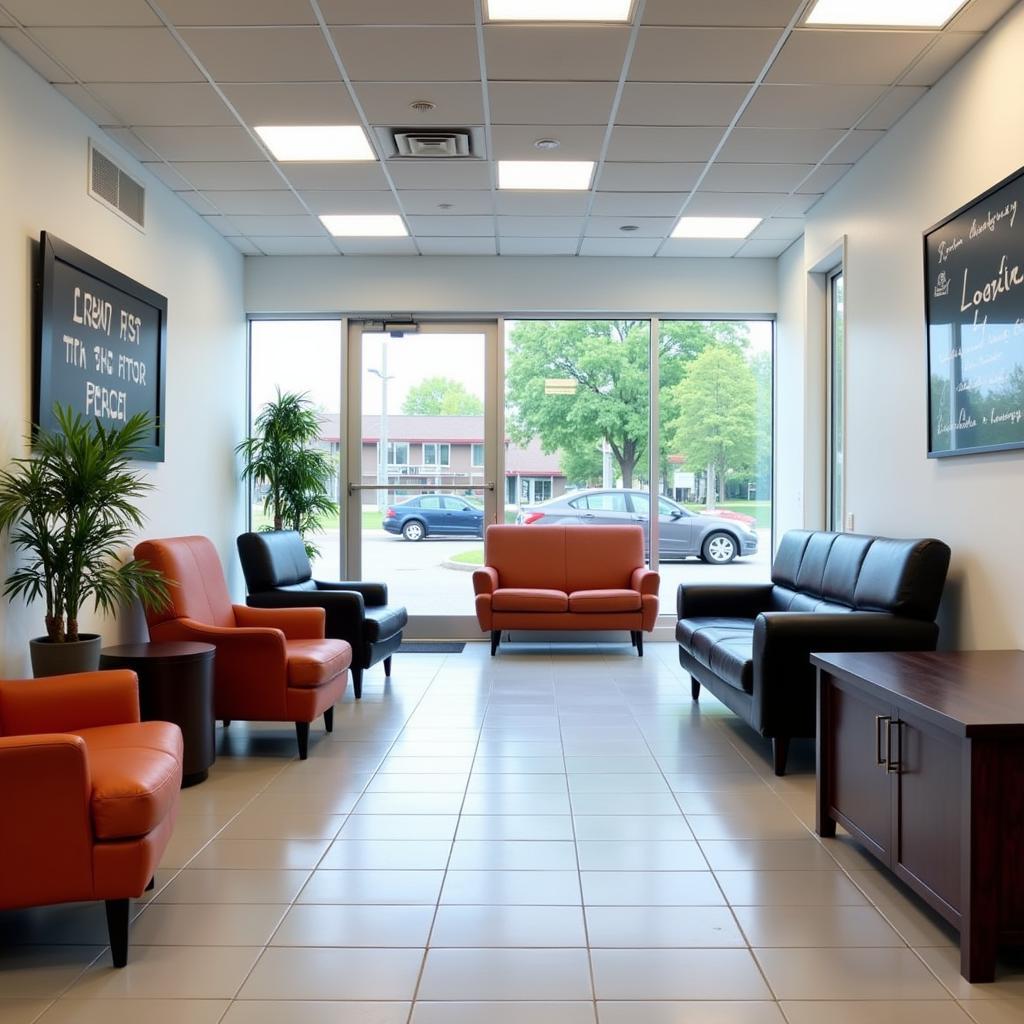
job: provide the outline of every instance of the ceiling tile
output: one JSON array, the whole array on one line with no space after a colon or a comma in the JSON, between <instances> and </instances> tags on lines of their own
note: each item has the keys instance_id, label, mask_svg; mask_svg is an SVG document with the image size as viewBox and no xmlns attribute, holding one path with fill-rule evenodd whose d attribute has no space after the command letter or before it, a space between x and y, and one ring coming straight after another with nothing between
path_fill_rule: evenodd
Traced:
<instances>
[{"instance_id":1,"label":"ceiling tile","mask_svg":"<svg viewBox=\"0 0 1024 1024\"><path fill-rule=\"evenodd\" d=\"M161 28L86 28L41 28L32 31L40 44L84 82L186 82L202 80L200 72L168 30Z\"/></svg>"},{"instance_id":2,"label":"ceiling tile","mask_svg":"<svg viewBox=\"0 0 1024 1024\"><path fill-rule=\"evenodd\" d=\"M626 237L617 238L585 238L580 249L580 256L645 257L652 257L660 244L660 238L638 238L634 236Z\"/></svg>"},{"instance_id":3,"label":"ceiling tile","mask_svg":"<svg viewBox=\"0 0 1024 1024\"><path fill-rule=\"evenodd\" d=\"M474 24L474 0L429 0L428 4L420 0L320 0L320 7L328 23L334 25L360 24L375 25L391 24L404 25L429 24Z\"/></svg>"},{"instance_id":4,"label":"ceiling tile","mask_svg":"<svg viewBox=\"0 0 1024 1024\"><path fill-rule=\"evenodd\" d=\"M192 186L173 168L161 162L147 162L144 163L144 168L169 188L178 191L191 190Z\"/></svg>"},{"instance_id":5,"label":"ceiling tile","mask_svg":"<svg viewBox=\"0 0 1024 1024\"><path fill-rule=\"evenodd\" d=\"M390 83L360 82L353 87L368 119L372 124L414 128L434 126L455 127L482 124L484 119L482 89L480 82L456 83ZM411 110L409 104L419 100L427 100L436 104L436 110L423 113Z\"/></svg>"},{"instance_id":6,"label":"ceiling tile","mask_svg":"<svg viewBox=\"0 0 1024 1024\"><path fill-rule=\"evenodd\" d=\"M399 214L400 209L392 191L322 190L309 190L300 193L302 199L313 212L318 214Z\"/></svg>"},{"instance_id":7,"label":"ceiling tile","mask_svg":"<svg viewBox=\"0 0 1024 1024\"><path fill-rule=\"evenodd\" d=\"M724 162L750 162L781 163L792 162L817 163L843 136L843 132L836 130L804 130L740 127L733 130L719 155Z\"/></svg>"},{"instance_id":8,"label":"ceiling tile","mask_svg":"<svg viewBox=\"0 0 1024 1024\"><path fill-rule=\"evenodd\" d=\"M389 170L397 188L454 190L465 189L491 189L491 166L485 161L457 161L410 159L390 161Z\"/></svg>"},{"instance_id":9,"label":"ceiling tile","mask_svg":"<svg viewBox=\"0 0 1024 1024\"><path fill-rule=\"evenodd\" d=\"M878 105L857 127L865 129L880 129L887 130L913 106L928 90L924 87L897 86L893 88L886 94Z\"/></svg>"},{"instance_id":10,"label":"ceiling tile","mask_svg":"<svg viewBox=\"0 0 1024 1024\"><path fill-rule=\"evenodd\" d=\"M781 200L785 199L785 195L770 193L729 193L700 191L693 196L685 211L686 216L719 216L768 217L775 209Z\"/></svg>"},{"instance_id":11,"label":"ceiling tile","mask_svg":"<svg viewBox=\"0 0 1024 1024\"><path fill-rule=\"evenodd\" d=\"M264 253L269 256L314 255L338 255L338 249L328 237L272 237L251 237L251 241Z\"/></svg>"},{"instance_id":12,"label":"ceiling tile","mask_svg":"<svg viewBox=\"0 0 1024 1024\"><path fill-rule=\"evenodd\" d=\"M754 27L784 27L801 5L801 0L729 0L728 4L720 0L647 0L644 17L644 25L691 25Z\"/></svg>"},{"instance_id":13,"label":"ceiling tile","mask_svg":"<svg viewBox=\"0 0 1024 1024\"><path fill-rule=\"evenodd\" d=\"M721 258L727 258L733 256L743 244L743 240L729 239L675 239L669 238L664 244L659 254L662 257Z\"/></svg>"},{"instance_id":14,"label":"ceiling tile","mask_svg":"<svg viewBox=\"0 0 1024 1024\"><path fill-rule=\"evenodd\" d=\"M284 236L290 237L309 236L323 236L325 227L315 218L304 214L299 216L234 215L230 218L238 229L239 233L251 236L271 237Z\"/></svg>"},{"instance_id":15,"label":"ceiling tile","mask_svg":"<svg viewBox=\"0 0 1024 1024\"><path fill-rule=\"evenodd\" d=\"M6 14L0 11L0 26L7 27L15 26L15 22Z\"/></svg>"},{"instance_id":16,"label":"ceiling tile","mask_svg":"<svg viewBox=\"0 0 1024 1024\"><path fill-rule=\"evenodd\" d=\"M518 216L582 216L586 214L591 194L584 192L530 192L498 191L495 195L497 213Z\"/></svg>"},{"instance_id":17,"label":"ceiling tile","mask_svg":"<svg viewBox=\"0 0 1024 1024\"><path fill-rule=\"evenodd\" d=\"M316 23L308 0L203 0L160 0L160 6L176 26L214 26L311 25Z\"/></svg>"},{"instance_id":18,"label":"ceiling tile","mask_svg":"<svg viewBox=\"0 0 1024 1024\"><path fill-rule=\"evenodd\" d=\"M27 27L56 26L158 26L162 23L144 0L64 0L5 0L3 5L12 16Z\"/></svg>"},{"instance_id":19,"label":"ceiling tile","mask_svg":"<svg viewBox=\"0 0 1024 1024\"><path fill-rule=\"evenodd\" d=\"M673 216L677 214L689 190L678 192L657 193L653 192L630 193L626 192L599 192L595 195L592 213L596 216L623 217L658 216Z\"/></svg>"},{"instance_id":20,"label":"ceiling tile","mask_svg":"<svg viewBox=\"0 0 1024 1024\"><path fill-rule=\"evenodd\" d=\"M437 215L433 216L411 215L407 219L411 232L417 236L453 236L457 237L480 236L494 237L495 221L493 216L469 216Z\"/></svg>"},{"instance_id":21,"label":"ceiling tile","mask_svg":"<svg viewBox=\"0 0 1024 1024\"><path fill-rule=\"evenodd\" d=\"M113 127L103 128L106 134L134 157L141 161L157 159L158 155L152 150L135 134L130 129Z\"/></svg>"},{"instance_id":22,"label":"ceiling tile","mask_svg":"<svg viewBox=\"0 0 1024 1024\"><path fill-rule=\"evenodd\" d=\"M358 124L358 116L345 85L340 82L316 82L312 83L276 83L230 84L222 86L224 94L249 126L263 125L295 125Z\"/></svg>"},{"instance_id":23,"label":"ceiling tile","mask_svg":"<svg viewBox=\"0 0 1024 1024\"><path fill-rule=\"evenodd\" d=\"M204 83L93 83L88 89L126 125L171 126L237 125L237 121L212 87Z\"/></svg>"},{"instance_id":24,"label":"ceiling tile","mask_svg":"<svg viewBox=\"0 0 1024 1024\"><path fill-rule=\"evenodd\" d=\"M842 164L856 162L871 148L884 137L885 133L882 131L858 129L848 133L838 147L828 155L825 162Z\"/></svg>"},{"instance_id":25,"label":"ceiling tile","mask_svg":"<svg viewBox=\"0 0 1024 1024\"><path fill-rule=\"evenodd\" d=\"M218 214L209 215L203 216L203 221L210 227L225 236L240 235L240 231L228 217Z\"/></svg>"},{"instance_id":26,"label":"ceiling tile","mask_svg":"<svg viewBox=\"0 0 1024 1024\"><path fill-rule=\"evenodd\" d=\"M492 124L534 124L539 123L588 125L592 124L607 125L616 89L616 82L504 82L490 80L488 88Z\"/></svg>"},{"instance_id":27,"label":"ceiling tile","mask_svg":"<svg viewBox=\"0 0 1024 1024\"><path fill-rule=\"evenodd\" d=\"M746 241L742 247L736 255L742 258L776 258L792 244L792 240L778 240L756 239Z\"/></svg>"},{"instance_id":28,"label":"ceiling tile","mask_svg":"<svg viewBox=\"0 0 1024 1024\"><path fill-rule=\"evenodd\" d=\"M821 194L799 194L786 197L781 200L773 212L773 216L782 217L800 217L806 214L821 198Z\"/></svg>"},{"instance_id":29,"label":"ceiling tile","mask_svg":"<svg viewBox=\"0 0 1024 1024\"><path fill-rule=\"evenodd\" d=\"M885 92L884 86L814 85L762 85L757 91L744 113L739 123L744 126L780 128L841 129L851 128L858 120Z\"/></svg>"},{"instance_id":30,"label":"ceiling tile","mask_svg":"<svg viewBox=\"0 0 1024 1024\"><path fill-rule=\"evenodd\" d=\"M198 28L182 30L182 37L195 52L211 75L219 82L297 82L338 81L341 75L318 27L260 28L238 28Z\"/></svg>"},{"instance_id":31,"label":"ceiling tile","mask_svg":"<svg viewBox=\"0 0 1024 1024\"><path fill-rule=\"evenodd\" d=\"M249 256L259 256L264 253L248 239L242 236L225 236L227 241L233 245L243 254Z\"/></svg>"},{"instance_id":32,"label":"ceiling tile","mask_svg":"<svg viewBox=\"0 0 1024 1024\"><path fill-rule=\"evenodd\" d=\"M558 217L498 216L498 230L502 237L541 237L562 238L580 235L584 222L582 217Z\"/></svg>"},{"instance_id":33,"label":"ceiling tile","mask_svg":"<svg viewBox=\"0 0 1024 1024\"><path fill-rule=\"evenodd\" d=\"M284 215L302 215L306 212L293 192L285 189L275 190L248 190L234 191L226 190L208 193L207 198L214 203L222 213L230 215L243 214Z\"/></svg>"},{"instance_id":34,"label":"ceiling tile","mask_svg":"<svg viewBox=\"0 0 1024 1024\"><path fill-rule=\"evenodd\" d=\"M396 81L421 83L434 81L468 82L481 80L475 30L468 27L356 27L343 29L332 29L332 35L350 78L354 81Z\"/></svg>"},{"instance_id":35,"label":"ceiling tile","mask_svg":"<svg viewBox=\"0 0 1024 1024\"><path fill-rule=\"evenodd\" d=\"M537 26L492 25L484 26L484 35L488 78L493 80L584 81L619 81L630 31L627 27L586 25L582 26L549 25Z\"/></svg>"},{"instance_id":36,"label":"ceiling tile","mask_svg":"<svg viewBox=\"0 0 1024 1024\"><path fill-rule=\"evenodd\" d=\"M75 77L63 69L19 29L8 29L0 28L0 42L4 43L50 83L72 83Z\"/></svg>"},{"instance_id":37,"label":"ceiling tile","mask_svg":"<svg viewBox=\"0 0 1024 1024\"><path fill-rule=\"evenodd\" d=\"M416 255L416 242L411 238L340 238L336 240L344 255L377 255L410 256Z\"/></svg>"},{"instance_id":38,"label":"ceiling tile","mask_svg":"<svg viewBox=\"0 0 1024 1024\"><path fill-rule=\"evenodd\" d=\"M532 126L509 125L493 126L492 131L492 158L497 159L536 160L598 160L606 131L606 127L594 126L556 126L543 124ZM555 139L561 143L556 151L538 151L534 144L538 139Z\"/></svg>"},{"instance_id":39,"label":"ceiling tile","mask_svg":"<svg viewBox=\"0 0 1024 1024\"><path fill-rule=\"evenodd\" d=\"M918 63L901 81L901 85L916 86L929 86L934 84L982 38L981 34L945 32L941 35L936 43L922 58Z\"/></svg>"},{"instance_id":40,"label":"ceiling tile","mask_svg":"<svg viewBox=\"0 0 1024 1024\"><path fill-rule=\"evenodd\" d=\"M695 185L704 166L704 162L669 162L661 163L628 162L605 162L599 174L597 186L601 191L648 191L661 192L687 190Z\"/></svg>"},{"instance_id":41,"label":"ceiling tile","mask_svg":"<svg viewBox=\"0 0 1024 1024\"><path fill-rule=\"evenodd\" d=\"M112 111L97 100L93 94L92 87L85 87L77 85L56 83L54 87L72 103L96 124L102 126L119 125L124 124Z\"/></svg>"},{"instance_id":42,"label":"ceiling tile","mask_svg":"<svg viewBox=\"0 0 1024 1024\"><path fill-rule=\"evenodd\" d=\"M618 239L655 238L663 239L670 233L676 223L678 207L671 217L611 217L593 216L588 219L585 229L585 236ZM619 229L624 225L635 225L637 230L630 232L623 232Z\"/></svg>"},{"instance_id":43,"label":"ceiling tile","mask_svg":"<svg viewBox=\"0 0 1024 1024\"><path fill-rule=\"evenodd\" d=\"M404 189L399 194L407 214L430 215L436 214L465 215L492 215L494 211L494 201L489 191L478 191L414 190ZM441 210L441 204L447 204L450 209Z\"/></svg>"},{"instance_id":44,"label":"ceiling tile","mask_svg":"<svg viewBox=\"0 0 1024 1024\"><path fill-rule=\"evenodd\" d=\"M502 237L500 241L501 254L509 256L566 255L575 255L578 247L578 236L573 237L557 238Z\"/></svg>"},{"instance_id":45,"label":"ceiling tile","mask_svg":"<svg viewBox=\"0 0 1024 1024\"><path fill-rule=\"evenodd\" d=\"M194 187L203 190L233 190L249 188L264 188L273 189L281 186L281 179L270 162L265 160L245 162L174 162L173 168Z\"/></svg>"},{"instance_id":46,"label":"ceiling tile","mask_svg":"<svg viewBox=\"0 0 1024 1024\"><path fill-rule=\"evenodd\" d=\"M818 167L805 181L801 182L796 190L799 193L824 193L829 189L852 168L853 164L829 164Z\"/></svg>"},{"instance_id":47,"label":"ceiling tile","mask_svg":"<svg viewBox=\"0 0 1024 1024\"><path fill-rule=\"evenodd\" d=\"M792 240L798 238L804 231L804 222L802 218L772 218L762 222L750 235L750 239Z\"/></svg>"},{"instance_id":48,"label":"ceiling tile","mask_svg":"<svg viewBox=\"0 0 1024 1024\"><path fill-rule=\"evenodd\" d=\"M421 250L424 255L435 255L464 256L468 255L491 256L496 255L496 243L494 237L487 238L461 237L418 237L417 241Z\"/></svg>"},{"instance_id":49,"label":"ceiling tile","mask_svg":"<svg viewBox=\"0 0 1024 1024\"><path fill-rule=\"evenodd\" d=\"M179 198L198 213L205 216L215 216L222 212L199 193L192 191L184 191L177 193Z\"/></svg>"},{"instance_id":50,"label":"ceiling tile","mask_svg":"<svg viewBox=\"0 0 1024 1024\"><path fill-rule=\"evenodd\" d=\"M161 127L139 126L134 131L143 141L164 159L172 162L183 161L243 161L260 159L261 152L246 130L240 127Z\"/></svg>"},{"instance_id":51,"label":"ceiling tile","mask_svg":"<svg viewBox=\"0 0 1024 1024\"><path fill-rule=\"evenodd\" d=\"M350 189L364 191L387 190L389 186L380 164L375 161L370 162L338 163L287 163L279 166L291 184L298 189L321 190L346 190Z\"/></svg>"},{"instance_id":52,"label":"ceiling tile","mask_svg":"<svg viewBox=\"0 0 1024 1024\"><path fill-rule=\"evenodd\" d=\"M690 82L753 82L763 69L780 35L775 29L650 27L640 29L629 72L630 81L677 81L684 76Z\"/></svg>"},{"instance_id":53,"label":"ceiling tile","mask_svg":"<svg viewBox=\"0 0 1024 1024\"><path fill-rule=\"evenodd\" d=\"M782 49L766 77L767 82L802 84L807 83L865 84L884 85L892 84L933 38L931 33L900 31L847 31L800 29L792 34Z\"/></svg>"},{"instance_id":54,"label":"ceiling tile","mask_svg":"<svg viewBox=\"0 0 1024 1024\"><path fill-rule=\"evenodd\" d=\"M964 11L953 19L949 26L952 31L973 31L984 32L991 28L1002 16L1015 6L1018 0L975 0Z\"/></svg>"},{"instance_id":55,"label":"ceiling tile","mask_svg":"<svg viewBox=\"0 0 1024 1024\"><path fill-rule=\"evenodd\" d=\"M615 122L624 125L659 125L682 126L729 125L749 90L748 85L729 83L653 83L631 82L626 84Z\"/></svg>"},{"instance_id":56,"label":"ceiling tile","mask_svg":"<svg viewBox=\"0 0 1024 1024\"><path fill-rule=\"evenodd\" d=\"M775 163L761 164L716 162L710 168L701 185L702 191L734 192L790 192L815 168L813 164L797 164Z\"/></svg>"},{"instance_id":57,"label":"ceiling tile","mask_svg":"<svg viewBox=\"0 0 1024 1024\"><path fill-rule=\"evenodd\" d=\"M616 126L613 131L607 157L611 161L651 161L686 162L707 161L722 137L723 129L711 127L685 127L681 128Z\"/></svg>"}]
</instances>

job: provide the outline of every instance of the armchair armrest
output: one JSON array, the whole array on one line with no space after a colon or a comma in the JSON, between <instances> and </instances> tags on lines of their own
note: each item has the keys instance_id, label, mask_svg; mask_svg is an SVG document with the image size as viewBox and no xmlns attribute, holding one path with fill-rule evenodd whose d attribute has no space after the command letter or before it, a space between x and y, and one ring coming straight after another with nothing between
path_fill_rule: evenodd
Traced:
<instances>
[{"instance_id":1,"label":"armchair armrest","mask_svg":"<svg viewBox=\"0 0 1024 1024\"><path fill-rule=\"evenodd\" d=\"M485 566L479 569L473 571L473 579L474 593L477 595L489 595L499 588L499 578L497 570L490 566Z\"/></svg>"},{"instance_id":2,"label":"armchair armrest","mask_svg":"<svg viewBox=\"0 0 1024 1024\"><path fill-rule=\"evenodd\" d=\"M633 571L631 576L630 589L638 591L643 595L657 595L660 587L660 575L656 572L645 567L639 567Z\"/></svg>"},{"instance_id":3,"label":"armchair armrest","mask_svg":"<svg viewBox=\"0 0 1024 1024\"><path fill-rule=\"evenodd\" d=\"M247 600L251 608L273 609L292 608L321 608L325 614L325 635L333 639L341 639L350 643L355 651L361 650L364 630L366 602L362 591L344 590L290 591L268 591L250 594Z\"/></svg>"},{"instance_id":4,"label":"armchair armrest","mask_svg":"<svg viewBox=\"0 0 1024 1024\"><path fill-rule=\"evenodd\" d=\"M377 607L386 605L388 601L388 589L387 584L382 582L342 581L336 582L315 580L318 592L324 593L341 592L354 592L361 595L366 606Z\"/></svg>"},{"instance_id":5,"label":"armchair armrest","mask_svg":"<svg viewBox=\"0 0 1024 1024\"><path fill-rule=\"evenodd\" d=\"M53 676L29 680L0 682L0 722L7 735L66 732L91 727L138 722L140 718L137 677L133 671L117 670Z\"/></svg>"},{"instance_id":6,"label":"armchair armrest","mask_svg":"<svg viewBox=\"0 0 1024 1024\"><path fill-rule=\"evenodd\" d=\"M280 630L286 638L291 640L314 639L323 639L325 635L325 612L319 604L314 607L297 607L293 604L287 607L257 608L241 605L234 605L235 620L239 627L270 628Z\"/></svg>"},{"instance_id":7,"label":"armchair armrest","mask_svg":"<svg viewBox=\"0 0 1024 1024\"><path fill-rule=\"evenodd\" d=\"M246 628L213 626L190 619L182 618L164 622L150 629L152 639L162 641L191 641L212 644L218 648L217 672L223 667L222 651L229 654L234 651L249 651L260 658L277 660L283 668L286 658L285 635L282 630L274 628L250 627Z\"/></svg>"},{"instance_id":8,"label":"armchair armrest","mask_svg":"<svg viewBox=\"0 0 1024 1024\"><path fill-rule=\"evenodd\" d=\"M769 584L680 584L677 593L677 618L714 617L754 618L769 608L773 585Z\"/></svg>"}]
</instances>

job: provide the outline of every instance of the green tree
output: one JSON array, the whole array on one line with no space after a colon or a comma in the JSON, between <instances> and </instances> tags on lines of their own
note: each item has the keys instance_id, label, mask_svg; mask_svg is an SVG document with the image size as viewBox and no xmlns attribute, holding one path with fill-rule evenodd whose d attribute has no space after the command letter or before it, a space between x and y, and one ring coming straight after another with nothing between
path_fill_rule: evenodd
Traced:
<instances>
[{"instance_id":1,"label":"green tree","mask_svg":"<svg viewBox=\"0 0 1024 1024\"><path fill-rule=\"evenodd\" d=\"M441 376L425 378L421 383L410 389L402 405L402 412L407 415L464 416L483 414L484 408L482 400L467 389L463 383L454 379Z\"/></svg>"},{"instance_id":2,"label":"green tree","mask_svg":"<svg viewBox=\"0 0 1024 1024\"><path fill-rule=\"evenodd\" d=\"M671 436L674 451L685 456L687 466L706 467L708 476L707 499L708 507L714 507L716 496L724 498L726 480L731 472L750 472L754 467L757 444L757 386L753 369L741 353L726 347L709 347L689 364L674 393L680 412Z\"/></svg>"}]
</instances>

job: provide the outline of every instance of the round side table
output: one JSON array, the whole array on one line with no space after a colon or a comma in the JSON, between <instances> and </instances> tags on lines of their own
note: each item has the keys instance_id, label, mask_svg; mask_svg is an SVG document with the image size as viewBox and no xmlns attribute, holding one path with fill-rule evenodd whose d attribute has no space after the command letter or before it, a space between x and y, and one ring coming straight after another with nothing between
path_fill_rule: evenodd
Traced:
<instances>
[{"instance_id":1,"label":"round side table","mask_svg":"<svg viewBox=\"0 0 1024 1024\"><path fill-rule=\"evenodd\" d=\"M122 645L103 649L100 658L100 669L127 669L135 671L138 677L141 719L173 722L181 728L184 741L183 788L200 783L207 778L209 768L215 760L213 693L215 647L211 644L187 642L164 642Z\"/></svg>"}]
</instances>

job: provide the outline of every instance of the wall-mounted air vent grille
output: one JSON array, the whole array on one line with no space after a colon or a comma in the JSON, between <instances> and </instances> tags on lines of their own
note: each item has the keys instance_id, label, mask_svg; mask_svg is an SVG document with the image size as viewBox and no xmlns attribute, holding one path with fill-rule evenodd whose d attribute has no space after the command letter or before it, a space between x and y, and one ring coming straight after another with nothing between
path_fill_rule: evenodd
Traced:
<instances>
[{"instance_id":1,"label":"wall-mounted air vent grille","mask_svg":"<svg viewBox=\"0 0 1024 1024\"><path fill-rule=\"evenodd\" d=\"M145 228L145 189L141 184L129 175L107 156L93 146L90 141L89 152L89 194L116 212L139 228Z\"/></svg>"},{"instance_id":2,"label":"wall-mounted air vent grille","mask_svg":"<svg viewBox=\"0 0 1024 1024\"><path fill-rule=\"evenodd\" d=\"M452 129L444 128L398 128L378 126L374 129L386 159L446 159L457 158L480 159L485 157L484 135L482 129L474 127Z\"/></svg>"}]
</instances>

